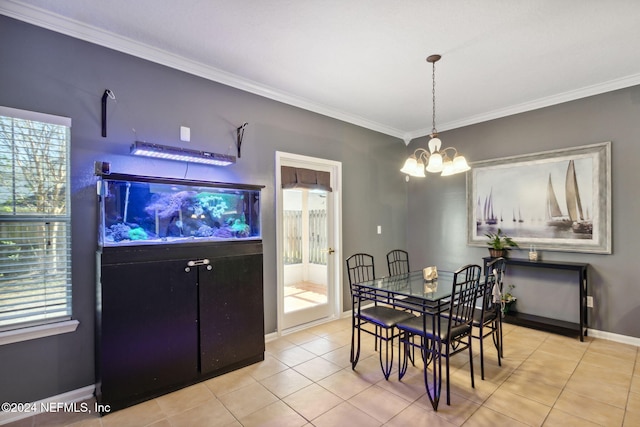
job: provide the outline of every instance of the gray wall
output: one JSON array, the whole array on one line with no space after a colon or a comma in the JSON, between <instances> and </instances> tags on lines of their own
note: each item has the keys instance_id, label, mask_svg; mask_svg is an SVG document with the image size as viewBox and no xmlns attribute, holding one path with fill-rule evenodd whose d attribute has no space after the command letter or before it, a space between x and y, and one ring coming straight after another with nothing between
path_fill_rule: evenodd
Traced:
<instances>
[{"instance_id":1,"label":"gray wall","mask_svg":"<svg viewBox=\"0 0 640 427\"><path fill-rule=\"evenodd\" d=\"M640 183L638 163L640 156L640 86L637 86L442 133L441 138L445 146L455 146L469 159L477 161L609 141L612 141L612 255L542 251L543 259L590 263L590 293L595 297L594 309L589 309L590 327L596 330L640 338L640 291L638 287L637 247L640 237L638 218L640 205L637 188ZM466 246L466 185L464 175L447 178L432 176L423 181L412 180L409 186L408 247L415 264L429 263L455 268L467 263L482 263L481 258L488 255L487 249ZM522 268L509 268L507 283L516 284L515 294L519 297L518 307L521 311L537 314L542 313L565 320L578 321L578 289L574 276L557 272ZM426 138L411 142L409 150L426 146ZM527 249L513 252L512 256L527 257Z\"/></svg>"},{"instance_id":2,"label":"gray wall","mask_svg":"<svg viewBox=\"0 0 640 427\"><path fill-rule=\"evenodd\" d=\"M385 253L392 248L406 246L407 186L398 170L405 154L404 144L398 139L260 97L143 60L0 16L0 105L64 116L72 118L71 142L73 299L73 317L81 321L77 332L7 345L0 347L0 401L27 402L49 397L94 383L94 365L95 251L97 247L97 209L93 163L97 160L110 162L113 172L265 185L262 195L264 261L265 333L276 331L275 152L282 151L340 161L343 166L343 254L336 254L342 259L354 252L367 251L376 256L378 272L386 272ZM126 153L135 139L180 147L179 126L191 127L191 147L234 154L235 128L249 121L242 147L242 157L235 166L217 168L174 162L133 158ZM101 98L105 89L113 90L117 101L108 100L108 137L101 138ZM348 286L343 288L344 310L350 310ZM376 235L376 225L382 225L384 234Z\"/></svg>"},{"instance_id":3,"label":"gray wall","mask_svg":"<svg viewBox=\"0 0 640 427\"><path fill-rule=\"evenodd\" d=\"M386 274L384 255L390 248L405 247L410 251L412 265L431 264L450 269L469 262L480 262L487 249L466 246L465 176L431 177L406 183L398 170L407 152L426 144L426 137L412 142L407 149L396 139L205 80L184 73L0 16L0 105L72 117L73 308L80 325L77 332L0 347L0 401L34 401L94 383L94 289L97 216L93 164L95 160L111 161L113 171L220 181L263 184L263 210L265 319L266 333L276 330L276 303L274 154L276 150L343 161L343 252L341 258L358 251L368 251L376 257L378 275ZM640 299L633 264L639 239L637 221L640 203L634 188L639 182L637 164L640 152L640 87L635 87L442 133L443 144L457 146L470 160L482 160L612 140L613 255L598 255L544 251L543 258L591 263L591 290L597 307L590 311L592 329L640 338ZM245 121L250 123L245 134L242 157L236 165L225 169L177 163L135 159L127 155L129 145L136 139L179 146L179 125L191 126L192 138L190 146L225 153L235 142L235 128ZM545 295L557 293L577 304L577 288L569 278L550 273L513 272L519 304L540 303L540 279L551 284ZM107 87L116 93L117 102L109 101L108 138L100 137L100 98ZM348 289L343 289L344 309L349 309ZM383 225L383 235L374 234L376 225Z\"/></svg>"}]
</instances>

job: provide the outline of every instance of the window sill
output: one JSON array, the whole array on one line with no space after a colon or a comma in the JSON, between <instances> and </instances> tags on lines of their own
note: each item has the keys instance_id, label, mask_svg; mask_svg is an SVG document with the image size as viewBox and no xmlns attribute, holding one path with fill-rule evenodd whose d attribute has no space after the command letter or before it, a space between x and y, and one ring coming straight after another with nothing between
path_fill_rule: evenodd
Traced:
<instances>
[{"instance_id":1,"label":"window sill","mask_svg":"<svg viewBox=\"0 0 640 427\"><path fill-rule=\"evenodd\" d=\"M66 321L30 327L8 331L0 332L0 346L13 343L51 336L65 333L74 332L77 328L79 324L79 320L70 320Z\"/></svg>"}]
</instances>

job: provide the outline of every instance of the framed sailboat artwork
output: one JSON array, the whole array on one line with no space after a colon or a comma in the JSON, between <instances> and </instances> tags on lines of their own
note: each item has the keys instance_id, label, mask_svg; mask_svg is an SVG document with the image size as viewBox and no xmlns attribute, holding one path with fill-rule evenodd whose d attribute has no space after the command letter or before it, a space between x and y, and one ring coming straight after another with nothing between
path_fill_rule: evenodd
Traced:
<instances>
[{"instance_id":1,"label":"framed sailboat artwork","mask_svg":"<svg viewBox=\"0 0 640 427\"><path fill-rule=\"evenodd\" d=\"M467 173L467 216L468 244L474 246L486 246L485 234L496 232L499 228L523 248L533 245L538 249L577 252L611 254L611 142L595 144L472 163L472 170Z\"/></svg>"}]
</instances>

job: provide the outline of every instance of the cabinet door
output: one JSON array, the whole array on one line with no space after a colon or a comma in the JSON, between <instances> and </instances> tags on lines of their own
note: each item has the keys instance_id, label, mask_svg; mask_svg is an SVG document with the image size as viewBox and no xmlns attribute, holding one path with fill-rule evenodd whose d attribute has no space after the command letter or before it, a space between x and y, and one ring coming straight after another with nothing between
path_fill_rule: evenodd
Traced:
<instances>
[{"instance_id":1,"label":"cabinet door","mask_svg":"<svg viewBox=\"0 0 640 427\"><path fill-rule=\"evenodd\" d=\"M200 269L199 291L200 295L200 331L201 369L204 374L229 367L252 358L263 357L265 347L264 340L264 322L262 254L255 254L212 260L212 270Z\"/></svg>"},{"instance_id":2,"label":"cabinet door","mask_svg":"<svg viewBox=\"0 0 640 427\"><path fill-rule=\"evenodd\" d=\"M111 265L102 267L101 338L101 361L102 399L104 403L131 402L160 389L182 384L195 378L198 373L197 294L197 273L193 267L189 273L185 271L186 261L164 261Z\"/></svg>"}]
</instances>

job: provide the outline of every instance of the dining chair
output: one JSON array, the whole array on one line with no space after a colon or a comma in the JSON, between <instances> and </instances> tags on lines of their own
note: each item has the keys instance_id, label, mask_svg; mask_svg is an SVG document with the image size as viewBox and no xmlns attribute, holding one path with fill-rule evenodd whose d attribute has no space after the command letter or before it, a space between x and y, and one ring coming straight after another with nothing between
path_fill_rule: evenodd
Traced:
<instances>
[{"instance_id":1,"label":"dining chair","mask_svg":"<svg viewBox=\"0 0 640 427\"><path fill-rule=\"evenodd\" d=\"M423 371L426 391L434 409L437 410L442 382L442 357L446 358L446 371L447 405L450 405L450 360L451 356L467 349L469 353L469 367L472 387L475 388L473 368L472 337L472 325L474 309L478 293L481 270L481 266L469 264L459 269L454 273L452 291L445 317L439 313L428 313L418 317L399 322L396 326L402 334L400 338L402 357L399 373L400 380L405 375L410 354L410 349L419 348L422 355L424 367ZM433 380L430 386L428 379L428 367L429 363L433 363Z\"/></svg>"},{"instance_id":2,"label":"dining chair","mask_svg":"<svg viewBox=\"0 0 640 427\"><path fill-rule=\"evenodd\" d=\"M389 275L391 276L408 273L410 272L409 263L409 259L408 252L400 249L392 250L386 255Z\"/></svg>"},{"instance_id":3,"label":"dining chair","mask_svg":"<svg viewBox=\"0 0 640 427\"><path fill-rule=\"evenodd\" d=\"M389 276L393 276L410 273L409 260L408 252L400 249L395 249L386 254ZM419 307L421 304L421 300L410 296L402 298L402 301L410 306L413 304Z\"/></svg>"},{"instance_id":4,"label":"dining chair","mask_svg":"<svg viewBox=\"0 0 640 427\"><path fill-rule=\"evenodd\" d=\"M481 301L481 306L474 309L473 322L473 329L478 332L472 336L479 339L480 351L481 378L484 380L484 337L491 336L497 352L498 365L501 366L501 359L503 356L503 345L502 322L501 305L502 285L506 267L506 260L502 257L494 259L485 266L484 285L482 286L478 297Z\"/></svg>"},{"instance_id":5,"label":"dining chair","mask_svg":"<svg viewBox=\"0 0 640 427\"><path fill-rule=\"evenodd\" d=\"M388 380L393 364L393 339L399 335L395 330L396 323L414 316L407 311L396 309L391 306L383 305L370 293L357 291L354 285L375 279L374 257L365 253L358 253L347 258L346 263L352 297L352 329L351 352L350 361L354 370L360 357L361 331L373 335L375 339L375 350L378 351L378 342L380 342L380 349L379 353L380 363L384 377ZM374 326L373 331L364 327L367 323ZM382 342L385 342L385 355L383 360ZM373 305L362 308L363 303Z\"/></svg>"}]
</instances>

